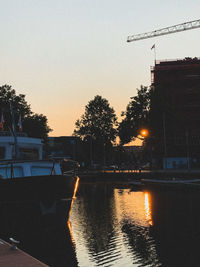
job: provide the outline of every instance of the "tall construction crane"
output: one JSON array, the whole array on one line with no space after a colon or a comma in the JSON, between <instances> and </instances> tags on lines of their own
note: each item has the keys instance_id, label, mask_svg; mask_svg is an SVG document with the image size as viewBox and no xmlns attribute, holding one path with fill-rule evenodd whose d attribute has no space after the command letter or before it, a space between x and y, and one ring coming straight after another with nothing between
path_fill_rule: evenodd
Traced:
<instances>
[{"instance_id":1,"label":"tall construction crane","mask_svg":"<svg viewBox=\"0 0 200 267\"><path fill-rule=\"evenodd\" d=\"M139 40L146 39L154 37L159 37L157 36L165 35L169 34L183 31L193 29L199 28L200 26L200 19L198 20L196 20L179 24L172 26L149 32L140 34L132 35L133 36L128 36L127 41L128 42L138 41Z\"/></svg>"}]
</instances>

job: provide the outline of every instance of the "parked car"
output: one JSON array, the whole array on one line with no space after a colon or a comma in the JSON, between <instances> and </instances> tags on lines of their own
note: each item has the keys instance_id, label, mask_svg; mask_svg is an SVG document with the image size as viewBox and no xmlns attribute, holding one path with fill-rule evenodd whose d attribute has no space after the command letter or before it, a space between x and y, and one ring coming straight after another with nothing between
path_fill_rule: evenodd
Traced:
<instances>
[{"instance_id":1,"label":"parked car","mask_svg":"<svg viewBox=\"0 0 200 267\"><path fill-rule=\"evenodd\" d=\"M149 162L141 166L141 169L144 170L149 170L150 168L150 163Z\"/></svg>"},{"instance_id":2,"label":"parked car","mask_svg":"<svg viewBox=\"0 0 200 267\"><path fill-rule=\"evenodd\" d=\"M118 166L116 165L112 165L108 166L108 169L111 170L117 170L118 168Z\"/></svg>"}]
</instances>

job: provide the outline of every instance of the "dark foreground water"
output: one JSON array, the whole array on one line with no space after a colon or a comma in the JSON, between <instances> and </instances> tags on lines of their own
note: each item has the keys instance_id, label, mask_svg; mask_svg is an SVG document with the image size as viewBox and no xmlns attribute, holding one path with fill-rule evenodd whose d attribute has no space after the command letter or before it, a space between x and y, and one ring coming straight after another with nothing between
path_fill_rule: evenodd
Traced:
<instances>
[{"instance_id":1,"label":"dark foreground water","mask_svg":"<svg viewBox=\"0 0 200 267\"><path fill-rule=\"evenodd\" d=\"M12 224L12 230L6 230L6 221L1 217L1 229L4 229L0 236L6 239L10 235L14 235L14 237L21 240L21 248L51 266L78 266L82 267L103 266L128 266L155 266L180 267L184 266L191 267L200 265L200 192L161 191L151 192L138 190L133 186L122 184L115 184L97 183L95 184L80 184L78 192L71 211L70 220L68 224L58 220L53 222L51 217L39 218L40 224L35 224L33 218L25 220L23 214L18 214L18 220ZM15 216L9 219L15 221Z\"/></svg>"}]
</instances>

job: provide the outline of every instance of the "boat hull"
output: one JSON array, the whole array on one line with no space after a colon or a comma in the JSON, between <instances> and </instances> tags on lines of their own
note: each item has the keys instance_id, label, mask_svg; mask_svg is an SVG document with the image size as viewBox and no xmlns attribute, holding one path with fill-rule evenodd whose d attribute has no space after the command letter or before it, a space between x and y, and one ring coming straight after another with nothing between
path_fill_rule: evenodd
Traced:
<instances>
[{"instance_id":1,"label":"boat hull","mask_svg":"<svg viewBox=\"0 0 200 267\"><path fill-rule=\"evenodd\" d=\"M10 233L14 234L21 231L25 227L30 226L29 228L35 227L35 228L46 225L58 225L63 227L69 219L73 202L78 185L78 178L73 176L59 175L53 175L49 176L44 176L28 177L0 180L0 216L2 219L0 225L2 230L6 233Z\"/></svg>"},{"instance_id":2,"label":"boat hull","mask_svg":"<svg viewBox=\"0 0 200 267\"><path fill-rule=\"evenodd\" d=\"M65 199L70 199L73 197L75 186L78 177L73 176L61 175L45 175L43 176L36 176L7 179L0 179L0 202L21 201L28 201L32 202L37 201L59 200L64 198Z\"/></svg>"}]
</instances>

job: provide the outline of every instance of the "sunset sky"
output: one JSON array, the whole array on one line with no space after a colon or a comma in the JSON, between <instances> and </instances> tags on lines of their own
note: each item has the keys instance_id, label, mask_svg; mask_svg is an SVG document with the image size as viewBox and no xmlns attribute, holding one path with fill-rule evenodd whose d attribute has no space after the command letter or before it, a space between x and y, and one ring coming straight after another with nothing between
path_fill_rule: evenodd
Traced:
<instances>
[{"instance_id":1,"label":"sunset sky","mask_svg":"<svg viewBox=\"0 0 200 267\"><path fill-rule=\"evenodd\" d=\"M171 59L200 56L200 28L184 32L131 43L125 42L128 35L146 32L185 22L199 19L200 0L187 1L167 0L169 1L147 0L56 0L0 0L1 5L0 28L1 37L0 48L0 85L9 84L16 90L17 94L21 93L26 95L26 99L35 113L41 113L47 116L49 125L53 130L51 136L71 135L74 129L75 122L84 112L85 105L98 94L107 99L116 112L120 121L120 113L126 108L131 96L136 95L136 89L143 85L150 86L150 68L154 63L154 54L151 48L154 43L156 47L157 59Z\"/></svg>"}]
</instances>

